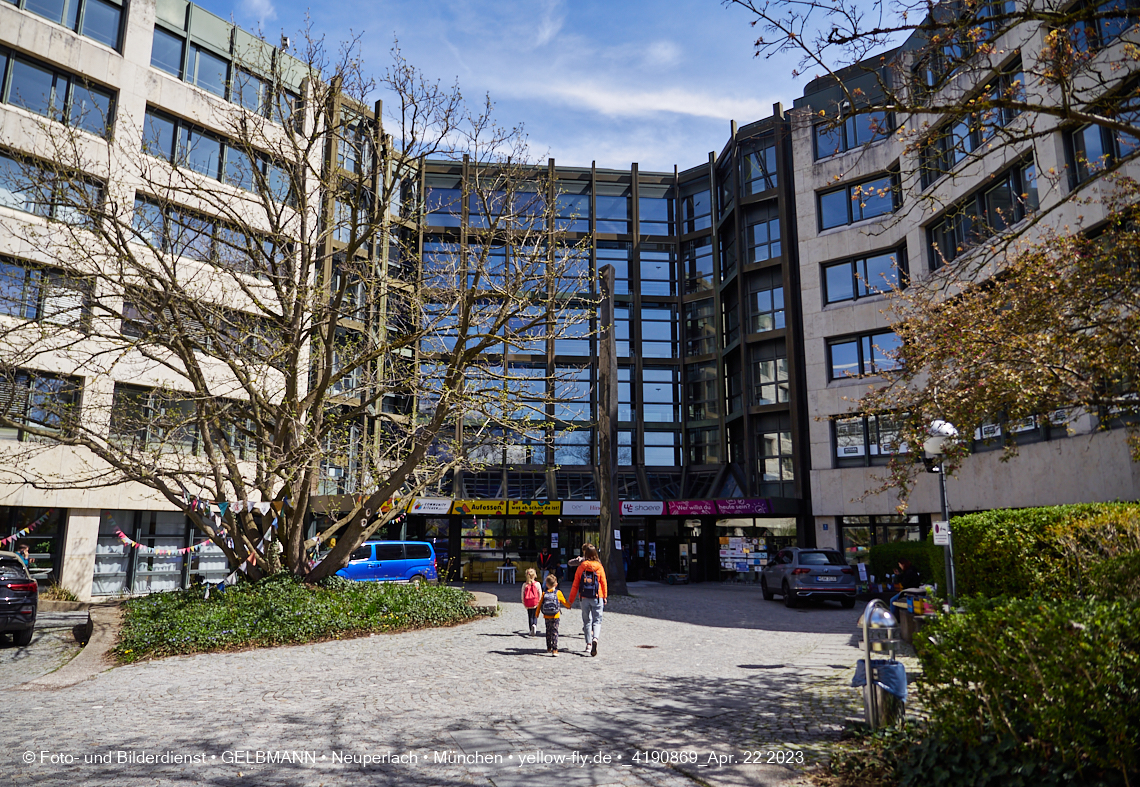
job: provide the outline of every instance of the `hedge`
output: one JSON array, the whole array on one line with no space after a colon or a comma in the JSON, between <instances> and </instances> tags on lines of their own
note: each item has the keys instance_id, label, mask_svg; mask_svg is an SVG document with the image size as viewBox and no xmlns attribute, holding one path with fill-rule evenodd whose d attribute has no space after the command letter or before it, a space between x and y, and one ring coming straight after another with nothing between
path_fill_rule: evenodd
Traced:
<instances>
[{"instance_id":1,"label":"hedge","mask_svg":"<svg viewBox=\"0 0 1140 787\"><path fill-rule=\"evenodd\" d=\"M1115 575L1097 577L1094 569L1106 560L1140 550L1140 504L1106 503L1000 510L954 517L951 521L955 559L957 591L960 596L981 595L989 597L1009 596L1013 597L1050 596L1063 599L1100 589L1099 594L1114 592ZM944 568L941 560L935 560L929 578L944 588ZM1113 551L1107 554L1101 546L1110 542ZM1125 572L1129 570L1126 564L1118 569Z\"/></svg>"},{"instance_id":2,"label":"hedge","mask_svg":"<svg viewBox=\"0 0 1140 787\"><path fill-rule=\"evenodd\" d=\"M896 574L899 561L903 559L909 560L919 572L922 583L935 582L934 566L938 564L940 569L943 556L941 547L935 547L930 541L899 541L880 544L871 547L869 559L870 563L870 572L880 581L888 574Z\"/></svg>"},{"instance_id":3,"label":"hedge","mask_svg":"<svg viewBox=\"0 0 1140 787\"><path fill-rule=\"evenodd\" d=\"M336 581L315 588L284 572L256 582L234 585L205 599L203 588L157 593L127 601L123 606L123 626L114 652L119 662L128 663L152 657L285 644L295 644L363 634L450 625L477 617L482 614L467 604L471 595L462 589L446 586Z\"/></svg>"},{"instance_id":4,"label":"hedge","mask_svg":"<svg viewBox=\"0 0 1140 787\"><path fill-rule=\"evenodd\" d=\"M1038 760L1082 772L1116 774L1135 784L1134 776L1140 768L1140 602L1078 599L1040 601L1035 599L970 600L964 613L940 617L926 627L914 643L923 667L919 694L932 726L942 738L969 746L991 740L1013 739L1019 749L1034 753Z\"/></svg>"}]
</instances>

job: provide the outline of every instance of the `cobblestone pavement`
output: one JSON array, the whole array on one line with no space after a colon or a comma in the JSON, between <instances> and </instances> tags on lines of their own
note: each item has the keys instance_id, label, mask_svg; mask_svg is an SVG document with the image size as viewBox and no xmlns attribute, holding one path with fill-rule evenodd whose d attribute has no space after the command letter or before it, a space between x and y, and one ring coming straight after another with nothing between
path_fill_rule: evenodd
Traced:
<instances>
[{"instance_id":1,"label":"cobblestone pavement","mask_svg":"<svg viewBox=\"0 0 1140 787\"><path fill-rule=\"evenodd\" d=\"M584 653L578 609L564 613L560 657L548 658L542 637L525 637L526 619L517 587L476 586L501 597L503 615L456 627L274 649L173 658L112 669L82 684L58 691L10 691L0 764L16 783L150 785L448 785L651 785L658 786L803 784L803 767L818 762L820 743L837 737L844 719L861 714L858 691L847 686L856 657L856 613L831 604L788 610L752 589L717 585L676 586L644 584L631 587L634 597L613 599L605 612L597 658ZM789 769L776 761L803 759L803 765Z\"/></svg>"},{"instance_id":2,"label":"cobblestone pavement","mask_svg":"<svg viewBox=\"0 0 1140 787\"><path fill-rule=\"evenodd\" d=\"M9 688L52 672L68 662L79 652L80 648L72 632L74 626L84 623L88 616L88 612L48 612L39 610L31 644L23 647L15 645L11 634L0 634L0 688Z\"/></svg>"}]
</instances>

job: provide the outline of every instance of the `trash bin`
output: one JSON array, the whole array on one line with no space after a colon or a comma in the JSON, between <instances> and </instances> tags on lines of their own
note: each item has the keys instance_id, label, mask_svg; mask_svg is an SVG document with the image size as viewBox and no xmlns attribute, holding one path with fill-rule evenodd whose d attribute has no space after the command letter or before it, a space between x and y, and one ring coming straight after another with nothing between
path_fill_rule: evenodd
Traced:
<instances>
[{"instance_id":1,"label":"trash bin","mask_svg":"<svg viewBox=\"0 0 1140 787\"><path fill-rule=\"evenodd\" d=\"M871 727L875 729L894 724L904 716L907 696L907 681L905 667L902 663L893 660L873 659L871 663L875 679L869 684L866 679L865 661L861 659L857 662L856 671L851 684L855 687L862 687L866 720Z\"/></svg>"},{"instance_id":2,"label":"trash bin","mask_svg":"<svg viewBox=\"0 0 1140 787\"><path fill-rule=\"evenodd\" d=\"M863 637L862 646L865 658L858 662L852 686L863 686L865 714L866 721L874 730L894 723L904 716L906 696L906 678L905 667L894 659L894 652L900 637L898 620L883 601L875 599L868 603L858 621ZM872 652L889 653L890 659L871 659ZM864 665L870 665L869 671Z\"/></svg>"}]
</instances>

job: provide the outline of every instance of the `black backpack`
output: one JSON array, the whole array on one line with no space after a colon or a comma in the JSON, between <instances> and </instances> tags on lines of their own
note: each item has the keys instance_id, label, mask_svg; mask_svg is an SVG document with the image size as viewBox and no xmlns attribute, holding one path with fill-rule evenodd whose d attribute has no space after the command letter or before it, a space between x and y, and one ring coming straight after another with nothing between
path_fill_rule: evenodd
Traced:
<instances>
[{"instance_id":1,"label":"black backpack","mask_svg":"<svg viewBox=\"0 0 1140 787\"><path fill-rule=\"evenodd\" d=\"M598 575L592 570L586 569L583 573L579 585L580 597L590 599L595 599L599 597L599 582Z\"/></svg>"},{"instance_id":2,"label":"black backpack","mask_svg":"<svg viewBox=\"0 0 1140 787\"><path fill-rule=\"evenodd\" d=\"M558 590L545 592L544 594L541 609L543 616L554 616L559 614L560 605L558 599Z\"/></svg>"}]
</instances>

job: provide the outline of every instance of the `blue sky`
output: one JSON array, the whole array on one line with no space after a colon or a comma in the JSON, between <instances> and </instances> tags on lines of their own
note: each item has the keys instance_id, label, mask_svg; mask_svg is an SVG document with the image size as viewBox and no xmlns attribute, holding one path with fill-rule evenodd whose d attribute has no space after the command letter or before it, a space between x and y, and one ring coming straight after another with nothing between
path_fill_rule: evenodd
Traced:
<instances>
[{"instance_id":1,"label":"blue sky","mask_svg":"<svg viewBox=\"0 0 1140 787\"><path fill-rule=\"evenodd\" d=\"M719 152L729 135L729 120L745 123L769 116L776 100L789 107L807 80L791 78L793 59L765 60L753 57L753 32L746 13L713 0L381 0L365 3L330 0L315 5L306 0L196 0L200 5L253 31L260 25L270 42L301 29L306 12L311 14L315 32L333 43L363 32L365 65L378 74L387 64L394 34L407 58L429 77L449 84L457 78L469 102L490 92L501 125L525 124L534 157L554 156L561 165L627 168L634 161L644 170L685 169L705 162L709 151Z\"/></svg>"}]
</instances>

